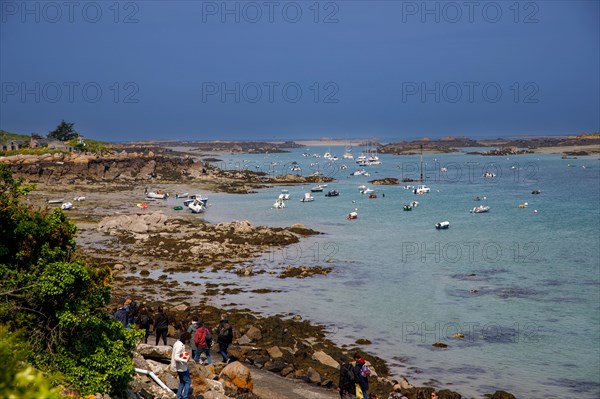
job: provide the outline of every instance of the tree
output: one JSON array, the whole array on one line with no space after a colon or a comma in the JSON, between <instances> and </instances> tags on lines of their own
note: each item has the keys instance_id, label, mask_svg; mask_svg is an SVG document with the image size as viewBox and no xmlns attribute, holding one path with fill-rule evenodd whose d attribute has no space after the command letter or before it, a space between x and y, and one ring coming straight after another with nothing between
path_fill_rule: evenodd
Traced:
<instances>
[{"instance_id":1,"label":"tree","mask_svg":"<svg viewBox=\"0 0 600 399\"><path fill-rule=\"evenodd\" d=\"M55 139L61 141L67 141L78 137L79 133L74 130L74 123L70 123L62 120L60 124L56 127L56 129L48 133L47 138L50 139Z\"/></svg>"},{"instance_id":2,"label":"tree","mask_svg":"<svg viewBox=\"0 0 600 399\"><path fill-rule=\"evenodd\" d=\"M140 330L126 329L105 311L110 299L112 276L110 268L98 268L87 263L76 251L75 237L76 227L60 209L50 212L33 210L20 201L21 197L34 188L14 179L6 166L0 164L0 296L0 325L4 324L11 331L23 331L27 333L29 350L27 360L39 369L62 374L65 381L86 394L124 391L131 379L133 371L132 351L143 334Z\"/></svg>"}]
</instances>

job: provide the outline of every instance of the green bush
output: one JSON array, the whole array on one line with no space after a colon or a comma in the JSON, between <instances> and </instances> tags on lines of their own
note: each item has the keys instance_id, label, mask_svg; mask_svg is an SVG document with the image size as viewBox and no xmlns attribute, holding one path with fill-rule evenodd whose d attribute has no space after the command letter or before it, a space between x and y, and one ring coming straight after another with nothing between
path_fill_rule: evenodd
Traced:
<instances>
[{"instance_id":1,"label":"green bush","mask_svg":"<svg viewBox=\"0 0 600 399\"><path fill-rule=\"evenodd\" d=\"M20 198L32 188L14 180L9 170L0 164L0 292L7 300L0 302L0 323L4 323L11 331L24 330L28 335L28 344L31 348L27 359L35 366L47 371L58 371L64 375L64 380L85 394L119 392L125 390L133 374L132 352L142 335L142 331L124 329L120 323L106 313L106 307L110 299L112 276L110 268L95 268L77 255L75 240L76 227L60 209L50 213L32 210L20 202Z\"/></svg>"},{"instance_id":2,"label":"green bush","mask_svg":"<svg viewBox=\"0 0 600 399\"><path fill-rule=\"evenodd\" d=\"M38 370L34 368L26 361L27 357L26 343L22 336L8 332L4 326L0 325L0 361L2 365L0 368L0 391L3 398L16 398L57 399L61 397L59 393L59 388L52 387L47 376Z\"/></svg>"}]
</instances>

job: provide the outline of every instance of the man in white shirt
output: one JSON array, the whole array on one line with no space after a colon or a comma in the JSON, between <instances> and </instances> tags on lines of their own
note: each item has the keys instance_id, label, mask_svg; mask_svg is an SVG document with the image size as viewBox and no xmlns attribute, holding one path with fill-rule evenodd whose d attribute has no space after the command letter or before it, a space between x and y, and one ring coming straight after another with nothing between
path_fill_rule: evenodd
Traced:
<instances>
[{"instance_id":1,"label":"man in white shirt","mask_svg":"<svg viewBox=\"0 0 600 399\"><path fill-rule=\"evenodd\" d=\"M190 354L185 349L185 344L190 341L191 334L188 332L183 332L175 343L173 347L171 359L171 368L178 372L180 382L177 393L177 399L188 399L189 392L191 384L191 380L187 363L190 358Z\"/></svg>"}]
</instances>

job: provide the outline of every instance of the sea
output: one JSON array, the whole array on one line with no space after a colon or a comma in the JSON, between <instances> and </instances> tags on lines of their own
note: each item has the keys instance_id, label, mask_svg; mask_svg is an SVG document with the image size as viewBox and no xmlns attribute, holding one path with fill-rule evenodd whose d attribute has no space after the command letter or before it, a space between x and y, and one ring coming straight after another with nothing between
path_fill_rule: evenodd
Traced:
<instances>
[{"instance_id":1,"label":"sea","mask_svg":"<svg viewBox=\"0 0 600 399\"><path fill-rule=\"evenodd\" d=\"M342 158L345 146L294 148L289 153L267 154L220 154L214 164L222 168L262 171L272 176L294 173L306 175L317 173L336 179L314 195L314 202L299 201L315 184L268 187L249 195L209 193L209 206L203 218L214 223L245 219L256 225L287 226L298 223L322 233L285 248L272 248L248 266L268 272L244 278L230 272L184 273L175 277L184 282L204 282L206 277L225 286L233 283L243 291L214 297L216 304L250 308L265 315L297 315L324 326L333 342L357 347L386 359L395 377L405 376L412 384L453 389L467 398L478 398L501 389L512 393L518 398L600 398L600 160L598 155L564 159L558 154L530 154L502 156L467 154L471 148L456 153L401 156L379 154L381 165L360 167L352 160ZM318 266L332 268L332 273L300 279L276 277L286 266ZM274 209L273 204L283 188L291 194L284 209ZM381 178L413 179L396 185L373 185L368 181ZM432 190L425 195L415 195L411 186L424 184ZM375 190L376 199L360 193L361 184ZM472 213L474 206L489 205L489 213ZM435 223L449 221L448 230L436 230ZM340 158L336 162L322 158L326 151ZM338 197L324 197L329 190L339 190ZM414 201L419 203L409 212L403 208ZM355 345L360 338L368 339L372 344ZM350 174L363 168L370 176ZM359 214L355 220L346 219L352 210ZM351 151L356 158L363 149L355 147ZM489 171L494 177L483 177ZM256 293L265 288L269 293Z\"/></svg>"}]
</instances>

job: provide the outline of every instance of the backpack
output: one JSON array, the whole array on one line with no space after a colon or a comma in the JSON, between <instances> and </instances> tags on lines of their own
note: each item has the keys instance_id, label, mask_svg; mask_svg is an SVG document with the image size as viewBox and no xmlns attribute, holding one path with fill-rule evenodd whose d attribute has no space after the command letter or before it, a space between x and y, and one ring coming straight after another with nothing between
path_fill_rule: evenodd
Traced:
<instances>
[{"instance_id":1,"label":"backpack","mask_svg":"<svg viewBox=\"0 0 600 399\"><path fill-rule=\"evenodd\" d=\"M150 322L150 316L147 314L141 314L139 318L139 324L142 326L149 326Z\"/></svg>"},{"instance_id":2,"label":"backpack","mask_svg":"<svg viewBox=\"0 0 600 399\"><path fill-rule=\"evenodd\" d=\"M349 384L353 384L357 383L357 380L354 368L351 364L347 364L346 367L346 374L347 380Z\"/></svg>"},{"instance_id":3,"label":"backpack","mask_svg":"<svg viewBox=\"0 0 600 399\"><path fill-rule=\"evenodd\" d=\"M224 323L219 327L218 337L220 341L226 341L229 339L230 327L229 323Z\"/></svg>"},{"instance_id":4,"label":"backpack","mask_svg":"<svg viewBox=\"0 0 600 399\"><path fill-rule=\"evenodd\" d=\"M369 367L365 362L361 368L360 373L361 376L366 378L370 376L371 375L371 371Z\"/></svg>"}]
</instances>

